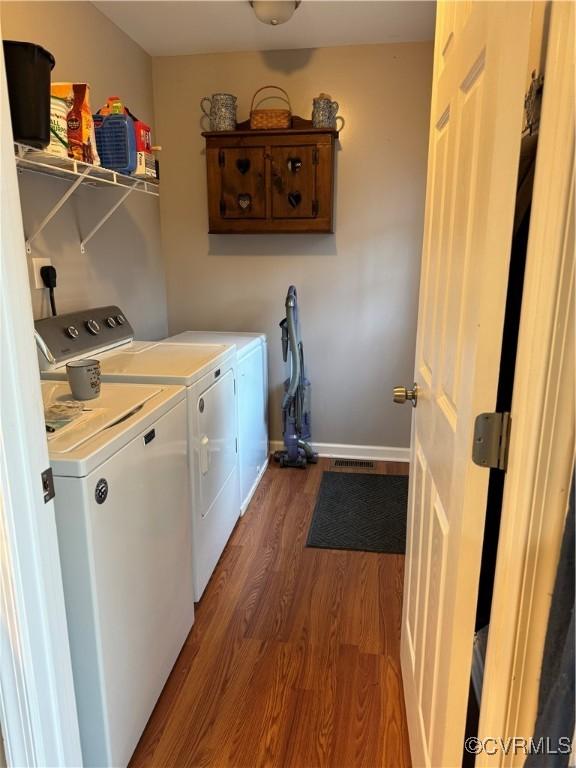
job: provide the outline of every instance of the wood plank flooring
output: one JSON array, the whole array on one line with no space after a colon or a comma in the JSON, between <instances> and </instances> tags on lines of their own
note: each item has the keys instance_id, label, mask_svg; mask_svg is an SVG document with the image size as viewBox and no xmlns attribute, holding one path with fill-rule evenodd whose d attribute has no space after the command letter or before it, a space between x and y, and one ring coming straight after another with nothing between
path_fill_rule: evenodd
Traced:
<instances>
[{"instance_id":1,"label":"wood plank flooring","mask_svg":"<svg viewBox=\"0 0 576 768\"><path fill-rule=\"evenodd\" d=\"M269 466L245 516L241 518L196 611L196 621L132 758L130 768L265 768L316 768L405 768L410 762L400 668L399 648L404 556L305 548L305 543L323 469L331 469L328 458L304 470ZM376 463L376 473L406 474L407 463Z\"/></svg>"}]
</instances>

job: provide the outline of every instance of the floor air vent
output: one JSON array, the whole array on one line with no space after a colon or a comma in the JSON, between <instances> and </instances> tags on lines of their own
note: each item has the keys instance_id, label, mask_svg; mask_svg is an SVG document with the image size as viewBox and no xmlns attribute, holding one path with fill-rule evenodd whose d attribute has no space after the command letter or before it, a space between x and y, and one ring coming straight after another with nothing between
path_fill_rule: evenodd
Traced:
<instances>
[{"instance_id":1,"label":"floor air vent","mask_svg":"<svg viewBox=\"0 0 576 768\"><path fill-rule=\"evenodd\" d=\"M370 460L352 459L332 459L332 467L347 468L356 468L373 469L375 465L374 461Z\"/></svg>"}]
</instances>

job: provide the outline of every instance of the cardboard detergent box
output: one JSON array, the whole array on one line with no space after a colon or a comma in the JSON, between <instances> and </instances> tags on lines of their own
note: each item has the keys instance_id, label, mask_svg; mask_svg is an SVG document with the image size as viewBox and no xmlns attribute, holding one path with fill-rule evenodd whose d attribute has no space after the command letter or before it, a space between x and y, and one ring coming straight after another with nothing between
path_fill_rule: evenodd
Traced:
<instances>
[{"instance_id":1,"label":"cardboard detergent box","mask_svg":"<svg viewBox=\"0 0 576 768\"><path fill-rule=\"evenodd\" d=\"M137 159L136 168L133 175L137 177L153 180L157 179L156 160L152 153L143 151L137 151Z\"/></svg>"},{"instance_id":2,"label":"cardboard detergent box","mask_svg":"<svg viewBox=\"0 0 576 768\"><path fill-rule=\"evenodd\" d=\"M70 158L90 164L101 165L96 145L94 125L90 105L90 91L88 83L54 82L51 86L51 127L52 137L50 153L64 155L65 151Z\"/></svg>"},{"instance_id":3,"label":"cardboard detergent box","mask_svg":"<svg viewBox=\"0 0 576 768\"><path fill-rule=\"evenodd\" d=\"M147 153L151 153L151 130L149 126L142 121L135 118L131 115L134 121L134 126L136 142L136 148L137 152Z\"/></svg>"}]
</instances>

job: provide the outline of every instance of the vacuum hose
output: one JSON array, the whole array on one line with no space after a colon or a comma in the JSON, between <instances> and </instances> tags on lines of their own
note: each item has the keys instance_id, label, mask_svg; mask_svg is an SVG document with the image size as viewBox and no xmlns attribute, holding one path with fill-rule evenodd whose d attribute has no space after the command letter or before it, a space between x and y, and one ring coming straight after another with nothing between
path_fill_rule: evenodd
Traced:
<instances>
[{"instance_id":1,"label":"vacuum hose","mask_svg":"<svg viewBox=\"0 0 576 768\"><path fill-rule=\"evenodd\" d=\"M290 286L285 302L288 337L291 356L291 375L289 384L284 396L282 405L283 409L289 407L293 401L297 391L301 376L301 356L297 334L297 320L295 311L296 305L296 287Z\"/></svg>"}]
</instances>

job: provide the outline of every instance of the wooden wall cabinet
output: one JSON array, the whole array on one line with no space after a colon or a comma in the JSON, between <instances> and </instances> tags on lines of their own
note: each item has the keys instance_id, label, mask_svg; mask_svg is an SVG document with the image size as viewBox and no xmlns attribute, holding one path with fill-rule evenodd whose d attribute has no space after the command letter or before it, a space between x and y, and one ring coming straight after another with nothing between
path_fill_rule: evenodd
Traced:
<instances>
[{"instance_id":1,"label":"wooden wall cabinet","mask_svg":"<svg viewBox=\"0 0 576 768\"><path fill-rule=\"evenodd\" d=\"M237 131L204 133L206 144L209 218L209 232L215 234L264 233L329 233L333 231L333 202L335 143L338 133L333 130L312 129L310 121L294 118L301 127L283 130L251 131L246 124L241 124Z\"/></svg>"}]
</instances>

